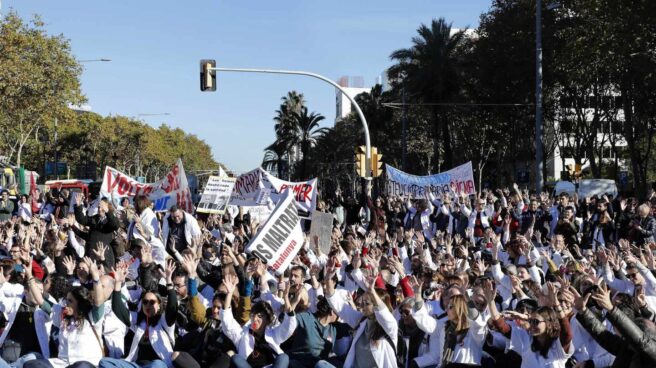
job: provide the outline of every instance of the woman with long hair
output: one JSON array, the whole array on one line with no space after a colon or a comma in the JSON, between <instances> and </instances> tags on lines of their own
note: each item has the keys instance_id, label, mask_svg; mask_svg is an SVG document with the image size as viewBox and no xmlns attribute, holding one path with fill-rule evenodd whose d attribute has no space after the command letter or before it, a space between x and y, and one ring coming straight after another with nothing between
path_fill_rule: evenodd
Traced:
<instances>
[{"instance_id":1,"label":"woman with long hair","mask_svg":"<svg viewBox=\"0 0 656 368\"><path fill-rule=\"evenodd\" d=\"M124 281L127 274L127 267L122 263L116 273L116 281L112 298L112 308L120 319L126 322L126 316L130 316L130 326L134 332L134 337L128 354L125 360L112 358L105 358L100 361L99 366L105 368L116 367L139 368L137 367L158 368L172 367L174 358L173 349L175 341L174 331L177 312L177 295L172 280L176 267L174 261L170 260L166 266L165 275L167 286L167 303L164 307L162 299L158 294L152 291L145 292L141 298L141 308L137 314L130 314L125 304L121 299L120 292L121 285Z\"/></svg>"},{"instance_id":2,"label":"woman with long hair","mask_svg":"<svg viewBox=\"0 0 656 368\"><path fill-rule=\"evenodd\" d=\"M364 368L373 367L384 368L397 366L396 349L398 337L398 323L392 314L389 302L389 295L384 291L379 292L375 287L379 269L378 262L367 255L365 258L370 266L371 276L366 286L367 290L359 299L358 310L353 309L342 296L343 294L335 292L335 270L333 266L327 266L326 271L325 294L331 307L339 317L356 330L352 343L345 360L344 367Z\"/></svg>"},{"instance_id":3,"label":"woman with long hair","mask_svg":"<svg viewBox=\"0 0 656 368\"><path fill-rule=\"evenodd\" d=\"M545 367L558 368L565 368L567 362L574 352L574 347L572 343L572 334L568 316L558 300L556 287L551 282L547 284L548 294L545 300L550 306L541 306L535 311L528 314L513 312L507 312L506 317L517 321L528 322L528 330L520 327L521 323L511 325L507 323L502 315L498 312L494 299L496 291L490 282L486 282L484 288L492 322L497 329L505 336L510 339L509 349L518 353L522 358L521 368L541 368Z\"/></svg>"},{"instance_id":4,"label":"woman with long hair","mask_svg":"<svg viewBox=\"0 0 656 368\"><path fill-rule=\"evenodd\" d=\"M480 315L479 311L470 304L464 292L451 296L446 303L446 318L437 319L430 315L421 296L422 283L415 280L412 281L415 292L415 306L412 314L419 328L432 337L435 342L431 345L432 355L439 367L481 366L483 347L488 330L487 325L487 320ZM410 367L417 367L420 365L410 365Z\"/></svg>"},{"instance_id":5,"label":"woman with long hair","mask_svg":"<svg viewBox=\"0 0 656 368\"><path fill-rule=\"evenodd\" d=\"M88 267L91 280L93 281L93 292L82 286L73 287L67 294L63 302L61 316L55 316L55 325L59 324L58 358L51 358L47 360L33 360L26 363L23 367L30 368L41 368L46 367L50 368L71 367L80 368L95 367L104 355L104 346L102 338L102 325L104 314L104 292L100 280L100 272L97 265L87 257L83 262Z\"/></svg>"},{"instance_id":6,"label":"woman with long hair","mask_svg":"<svg viewBox=\"0 0 656 368\"><path fill-rule=\"evenodd\" d=\"M251 309L251 319L243 327L236 321L232 311L232 296L239 282L237 276L233 274L226 274L223 282L228 292L224 302L224 307L220 315L223 333L236 345L237 353L231 357L231 367L240 368L260 368L269 366L273 368L287 368L289 364L289 358L279 346L291 337L298 324L294 311L300 299L298 296L291 301L289 299L289 285L285 291L285 317L279 325L273 327L274 317L273 309L268 302L260 301L254 304Z\"/></svg>"}]
</instances>

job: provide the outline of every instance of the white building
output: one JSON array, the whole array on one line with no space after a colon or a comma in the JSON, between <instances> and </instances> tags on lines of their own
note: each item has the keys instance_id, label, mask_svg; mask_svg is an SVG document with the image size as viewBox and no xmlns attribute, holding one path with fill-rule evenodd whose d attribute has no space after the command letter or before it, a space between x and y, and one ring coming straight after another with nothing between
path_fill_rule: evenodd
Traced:
<instances>
[{"instance_id":1,"label":"white building","mask_svg":"<svg viewBox=\"0 0 656 368\"><path fill-rule=\"evenodd\" d=\"M566 134L568 129L566 125L566 115L574 115L574 109L566 102L561 102L561 110L557 113L554 125L554 132L560 132L557 143L552 156L547 162L547 166L548 176L552 177L556 180L560 180L562 171L566 171L566 166L574 167L575 163L574 154L574 147L576 147L575 136ZM616 158L616 154L613 149L613 141L617 151L622 151L626 148L627 144L621 133L622 129L621 125L624 118L622 109L617 109L614 123L602 118L602 127L595 137L595 147L602 147L600 156L596 158L598 163L605 166L613 164ZM594 113L594 108L591 103L592 98L588 98L582 103L585 103L583 110L588 121L592 121ZM618 160L619 171L628 171L628 162L620 157ZM619 103L617 96L606 96L603 103ZM582 171L589 170L590 163L584 153L584 158L582 161Z\"/></svg>"},{"instance_id":2,"label":"white building","mask_svg":"<svg viewBox=\"0 0 656 368\"><path fill-rule=\"evenodd\" d=\"M348 116L351 112L353 108L351 103L349 99L344 96L342 92L336 89L336 122ZM358 95L362 93L369 93L371 90L371 88L347 87L342 87L349 96L353 98Z\"/></svg>"}]
</instances>

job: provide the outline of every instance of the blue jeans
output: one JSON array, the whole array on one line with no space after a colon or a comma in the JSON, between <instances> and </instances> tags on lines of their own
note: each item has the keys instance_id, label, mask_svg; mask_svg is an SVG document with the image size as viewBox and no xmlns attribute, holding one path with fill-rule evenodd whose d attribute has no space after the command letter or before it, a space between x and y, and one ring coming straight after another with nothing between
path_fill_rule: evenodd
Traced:
<instances>
[{"instance_id":1,"label":"blue jeans","mask_svg":"<svg viewBox=\"0 0 656 368\"><path fill-rule=\"evenodd\" d=\"M161 360L156 360L144 365L138 365L138 364L121 359L113 358L102 358L99 363L98 368L168 368L165 362Z\"/></svg>"},{"instance_id":2,"label":"blue jeans","mask_svg":"<svg viewBox=\"0 0 656 368\"><path fill-rule=\"evenodd\" d=\"M246 359L241 356L236 354L231 359L231 367L236 368L252 368L250 364L248 363ZM289 357L285 354L279 354L275 359L271 367L274 368L288 368L289 364Z\"/></svg>"}]
</instances>

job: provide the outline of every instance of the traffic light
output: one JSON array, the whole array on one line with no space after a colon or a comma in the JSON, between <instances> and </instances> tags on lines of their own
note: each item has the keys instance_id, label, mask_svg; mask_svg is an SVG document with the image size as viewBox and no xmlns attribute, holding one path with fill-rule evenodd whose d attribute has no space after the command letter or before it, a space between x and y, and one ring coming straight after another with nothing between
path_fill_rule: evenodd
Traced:
<instances>
[{"instance_id":1,"label":"traffic light","mask_svg":"<svg viewBox=\"0 0 656 368\"><path fill-rule=\"evenodd\" d=\"M382 173L382 168L383 164L382 159L382 154L378 152L376 147L371 147L371 163L372 177L379 177Z\"/></svg>"},{"instance_id":2,"label":"traffic light","mask_svg":"<svg viewBox=\"0 0 656 368\"><path fill-rule=\"evenodd\" d=\"M207 91L216 91L216 71L211 69L216 67L216 61L211 59L204 59L200 61L200 90L204 92Z\"/></svg>"},{"instance_id":3,"label":"traffic light","mask_svg":"<svg viewBox=\"0 0 656 368\"><path fill-rule=\"evenodd\" d=\"M355 162L357 174L361 177L365 178L369 176L369 172L370 170L368 166L369 162L366 159L366 146L360 146L356 147L355 154Z\"/></svg>"}]
</instances>

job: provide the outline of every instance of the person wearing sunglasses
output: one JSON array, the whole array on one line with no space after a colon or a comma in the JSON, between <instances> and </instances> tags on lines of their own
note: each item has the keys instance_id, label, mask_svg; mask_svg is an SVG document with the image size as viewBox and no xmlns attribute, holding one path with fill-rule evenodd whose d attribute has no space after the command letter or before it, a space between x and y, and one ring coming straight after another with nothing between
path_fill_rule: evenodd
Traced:
<instances>
[{"instance_id":1,"label":"person wearing sunglasses","mask_svg":"<svg viewBox=\"0 0 656 368\"><path fill-rule=\"evenodd\" d=\"M141 307L138 313L129 313L125 304L116 291L119 290L127 275L127 268L121 265L115 274L116 280L112 297L112 308L121 320L125 320L127 315L131 316L129 326L133 330L134 335L129 352L125 360L113 358L103 358L98 365L99 368L159 368L172 367L175 357L173 353L175 325L177 314L177 295L172 280L176 267L174 261L170 260L166 264L165 275L167 286L167 299L166 308L164 308L161 297L155 291L146 291L141 298Z\"/></svg>"},{"instance_id":2,"label":"person wearing sunglasses","mask_svg":"<svg viewBox=\"0 0 656 368\"><path fill-rule=\"evenodd\" d=\"M404 340L407 340L408 350L407 360L412 361L417 357L426 355L429 351L430 336L420 329L412 315L412 310L415 303L415 299L413 296L409 296L402 301L398 307L399 323L399 330Z\"/></svg>"},{"instance_id":3,"label":"person wearing sunglasses","mask_svg":"<svg viewBox=\"0 0 656 368\"><path fill-rule=\"evenodd\" d=\"M574 352L574 347L572 343L572 333L569 320L558 299L556 285L548 283L548 306L542 306L529 314L513 312L506 312L506 317L528 323L528 330L520 326L524 323L512 324L507 323L502 315L498 312L494 298L496 291L491 283L486 283L484 288L488 302L492 323L503 335L510 339L509 349L521 355L522 359L521 368L540 368L544 367L565 368L567 362Z\"/></svg>"},{"instance_id":4,"label":"person wearing sunglasses","mask_svg":"<svg viewBox=\"0 0 656 368\"><path fill-rule=\"evenodd\" d=\"M391 311L388 292L377 290L376 280L380 280L378 276L379 267L375 260L367 256L366 258L371 273L369 279L365 281L366 292L359 298L357 311L349 305L341 293L336 292L334 276L336 270L332 266L326 268L325 287L325 294L331 307L340 318L354 329L355 333L344 363L344 367L363 368L375 367L380 368L397 367L396 349L398 341L398 323ZM358 269L352 272L362 272Z\"/></svg>"},{"instance_id":5,"label":"person wearing sunglasses","mask_svg":"<svg viewBox=\"0 0 656 368\"><path fill-rule=\"evenodd\" d=\"M176 347L178 354L188 354L193 361L187 360L185 365L178 365L179 356L174 362L174 366L188 368L199 366L217 368L230 368L231 358L227 353L238 351L234 344L223 331L222 326L221 311L228 296L228 289L222 284L212 298L210 307L206 309L200 298L200 294L195 285L190 284L189 290L190 296L189 306L191 319L203 329L194 340L183 342L184 338L177 340ZM251 293L253 284L251 279L247 279L246 284L233 292L230 302L232 307L236 312L235 319L241 324L247 322L250 318ZM196 275L192 272L189 279L195 279Z\"/></svg>"},{"instance_id":6,"label":"person wearing sunglasses","mask_svg":"<svg viewBox=\"0 0 656 368\"><path fill-rule=\"evenodd\" d=\"M52 323L59 327L58 346L58 356L46 360L42 359L27 361L23 367L40 368L54 368L73 366L77 368L95 367L103 356L105 347L102 332L105 311L104 307L105 297L98 267L91 259L85 258L84 262L87 266L93 283L93 292L83 286L72 287L61 304L61 313Z\"/></svg>"},{"instance_id":7,"label":"person wearing sunglasses","mask_svg":"<svg viewBox=\"0 0 656 368\"><path fill-rule=\"evenodd\" d=\"M274 314L271 305L264 301L259 301L252 306L250 320L243 327L234 319L232 305L232 296L239 282L238 277L233 274L226 274L224 278L223 283L228 291L225 303L220 315L223 333L235 344L237 351L231 358L231 366L238 368L259 368L269 366L273 368L287 368L289 364L289 357L279 346L291 337L298 325L295 315L295 309L300 300L300 292L290 302L289 297L289 285L285 288L284 299L284 310L285 314L281 322L274 326Z\"/></svg>"}]
</instances>

